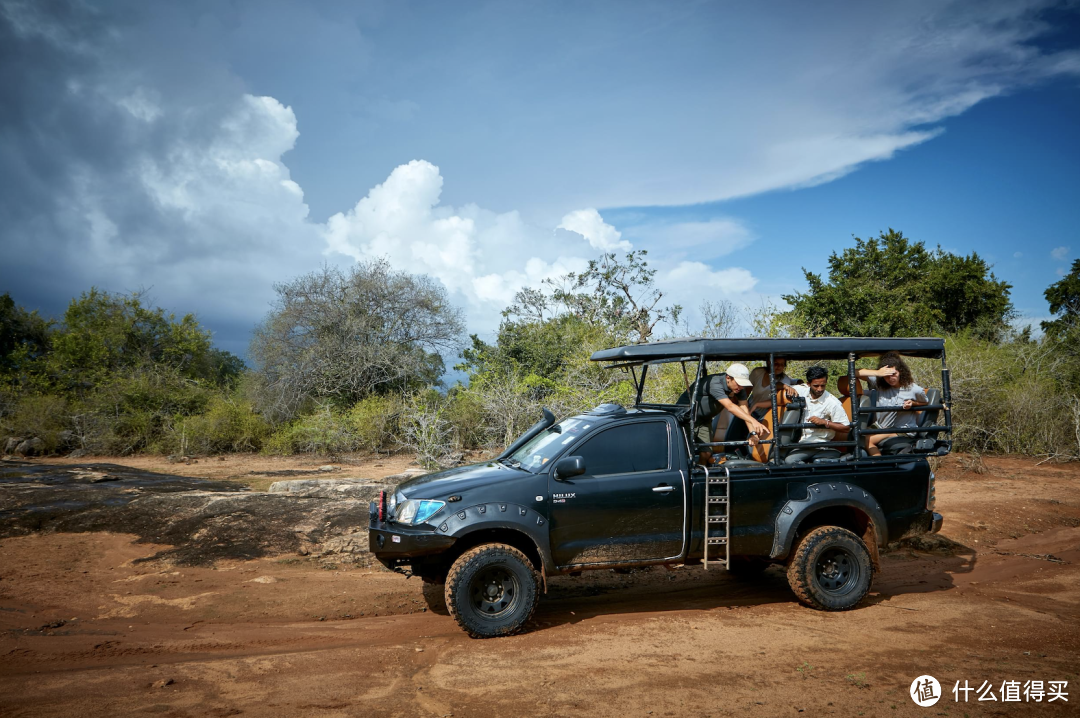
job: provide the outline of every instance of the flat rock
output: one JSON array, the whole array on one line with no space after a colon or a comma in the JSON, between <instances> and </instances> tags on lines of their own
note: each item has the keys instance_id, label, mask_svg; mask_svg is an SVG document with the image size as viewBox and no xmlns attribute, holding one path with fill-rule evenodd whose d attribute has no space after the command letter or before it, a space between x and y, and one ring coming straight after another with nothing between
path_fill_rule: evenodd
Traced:
<instances>
[{"instance_id":1,"label":"flat rock","mask_svg":"<svg viewBox=\"0 0 1080 718\"><path fill-rule=\"evenodd\" d=\"M284 494L299 498L329 498L334 499L347 498L371 501L377 499L380 491L391 491L394 486L384 483L378 483L371 479L355 478L343 478L341 479L299 479L274 482L268 490L273 494Z\"/></svg>"},{"instance_id":2,"label":"flat rock","mask_svg":"<svg viewBox=\"0 0 1080 718\"><path fill-rule=\"evenodd\" d=\"M396 484L415 477L425 475L432 472L425 469L415 468L410 468L400 473L387 476L382 479L384 481Z\"/></svg>"}]
</instances>

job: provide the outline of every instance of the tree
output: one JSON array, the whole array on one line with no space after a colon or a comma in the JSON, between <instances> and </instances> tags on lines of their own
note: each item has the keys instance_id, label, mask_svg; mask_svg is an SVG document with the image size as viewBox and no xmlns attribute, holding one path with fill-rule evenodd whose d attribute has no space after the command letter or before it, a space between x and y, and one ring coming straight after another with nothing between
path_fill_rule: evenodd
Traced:
<instances>
[{"instance_id":1,"label":"tree","mask_svg":"<svg viewBox=\"0 0 1080 718\"><path fill-rule=\"evenodd\" d=\"M48 351L54 323L39 316L36 311L30 312L16 305L9 293L0 295L0 372L15 374L24 370L43 356Z\"/></svg>"},{"instance_id":2,"label":"tree","mask_svg":"<svg viewBox=\"0 0 1080 718\"><path fill-rule=\"evenodd\" d=\"M649 268L645 260L647 250L629 251L621 263L614 252L602 255L600 259L590 261L587 269L580 273L569 273L558 280L545 282L553 289L552 300L590 324L603 327L624 341L647 342L658 323L666 321L676 324L683 309L678 305L661 307L660 302L664 295L654 284L655 270ZM516 313L524 311L540 318L549 304L539 292L527 290L519 293L510 311Z\"/></svg>"},{"instance_id":3,"label":"tree","mask_svg":"<svg viewBox=\"0 0 1080 718\"><path fill-rule=\"evenodd\" d=\"M144 306L142 293L115 294L92 288L69 304L59 328L53 335L48 360L50 371L62 391L93 386L111 377L150 367L156 370L169 370L186 379L227 385L237 378L243 369L243 362L232 354L213 348L210 332L201 326L193 314L188 314L179 319L160 308Z\"/></svg>"},{"instance_id":4,"label":"tree","mask_svg":"<svg viewBox=\"0 0 1080 718\"><path fill-rule=\"evenodd\" d=\"M1050 312L1057 318L1047 321L1043 321L1041 325L1048 338L1055 339L1061 339L1073 334L1078 327L1080 318L1080 258L1073 262L1071 271L1060 280L1045 290L1044 295L1050 305Z\"/></svg>"},{"instance_id":5,"label":"tree","mask_svg":"<svg viewBox=\"0 0 1080 718\"><path fill-rule=\"evenodd\" d=\"M970 330L977 336L997 341L1001 338L1014 314L1009 292L1011 285L997 279L986 262L977 253L961 256L940 249L928 250L922 242L911 242L901 232L890 230L868 240L854 238L855 246L830 255L828 280L803 269L809 290L783 297L793 308L782 316L788 323L806 328L812 333L828 335L870 336L921 336Z\"/></svg>"},{"instance_id":6,"label":"tree","mask_svg":"<svg viewBox=\"0 0 1080 718\"><path fill-rule=\"evenodd\" d=\"M278 297L276 307L256 330L249 350L264 389L260 402L262 410L277 421L290 418L312 401L326 401L344 408L372 393L436 384L445 367L438 351L456 350L463 327L461 312L450 304L444 288L430 278L394 271L384 259L354 265L348 271L327 267L275 287Z\"/></svg>"}]
</instances>

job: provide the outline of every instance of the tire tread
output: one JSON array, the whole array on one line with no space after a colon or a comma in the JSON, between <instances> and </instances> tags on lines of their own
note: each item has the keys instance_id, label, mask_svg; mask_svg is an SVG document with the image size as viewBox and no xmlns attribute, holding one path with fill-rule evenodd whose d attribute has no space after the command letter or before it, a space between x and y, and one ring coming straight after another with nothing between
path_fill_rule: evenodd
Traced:
<instances>
[{"instance_id":1,"label":"tire tread","mask_svg":"<svg viewBox=\"0 0 1080 718\"><path fill-rule=\"evenodd\" d=\"M530 560L523 552L509 545L494 543L477 545L462 554L454 563L447 576L445 584L445 599L448 612L469 636L475 638L482 638L511 635L520 631L532 616L538 601L539 591L539 582ZM493 633L482 632L468 622L468 617L460 614L454 607L453 597L468 570L477 558L485 555L496 557L503 557L519 561L528 568L531 585L522 587L525 592L531 592L532 598L526 612L509 626L497 628Z\"/></svg>"},{"instance_id":2,"label":"tire tread","mask_svg":"<svg viewBox=\"0 0 1080 718\"><path fill-rule=\"evenodd\" d=\"M787 576L790 587L798 600L805 605L818 610L831 611L851 610L869 593L873 580L873 570L868 551L860 538L847 529L835 526L821 526L812 530L801 539L787 567ZM850 605L840 608L829 606L820 602L814 594L811 575L812 567L808 565L810 553L823 541L838 538L852 538L866 550L867 565L866 569L870 577L864 589Z\"/></svg>"}]
</instances>

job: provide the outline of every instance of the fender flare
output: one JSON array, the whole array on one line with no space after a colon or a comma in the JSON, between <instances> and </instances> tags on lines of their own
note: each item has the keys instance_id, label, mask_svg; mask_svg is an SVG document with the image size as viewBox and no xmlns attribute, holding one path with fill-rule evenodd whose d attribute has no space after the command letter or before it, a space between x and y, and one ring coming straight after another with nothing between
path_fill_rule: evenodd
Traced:
<instances>
[{"instance_id":1,"label":"fender flare","mask_svg":"<svg viewBox=\"0 0 1080 718\"><path fill-rule=\"evenodd\" d=\"M797 528L806 517L820 509L836 506L845 506L858 509L870 517L876 540L876 545L869 548L875 556L877 547L886 545L887 531L885 516L877 499L863 488L844 482L829 481L807 485L807 495L805 499L787 501L781 508L775 520L774 539L769 558L782 559L789 555Z\"/></svg>"},{"instance_id":2,"label":"fender flare","mask_svg":"<svg viewBox=\"0 0 1080 718\"><path fill-rule=\"evenodd\" d=\"M490 529L506 529L516 531L525 535L533 542L541 559L544 571L550 573L554 571L554 564L549 550L548 521L547 517L528 507L506 502L486 502L467 507L455 508L442 517L436 527L436 532L458 539L476 531Z\"/></svg>"}]
</instances>

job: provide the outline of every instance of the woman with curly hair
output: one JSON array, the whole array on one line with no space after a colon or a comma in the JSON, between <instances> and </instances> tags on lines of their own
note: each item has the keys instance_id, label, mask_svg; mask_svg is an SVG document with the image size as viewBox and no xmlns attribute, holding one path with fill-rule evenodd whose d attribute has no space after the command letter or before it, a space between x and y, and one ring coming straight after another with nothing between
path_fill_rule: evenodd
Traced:
<instances>
[{"instance_id":1,"label":"woman with curly hair","mask_svg":"<svg viewBox=\"0 0 1080 718\"><path fill-rule=\"evenodd\" d=\"M870 426L877 429L904 428L917 426L919 412L911 410L915 407L925 406L928 402L925 390L914 382L911 371L897 352L887 352L879 358L878 370L862 369L857 370L857 377L866 381L869 389L877 389L876 407L889 407L894 406L903 410L876 413L874 422ZM900 435L891 433L889 434L876 434L868 436L867 453L872 456L882 455L878 445L887 440Z\"/></svg>"}]
</instances>

